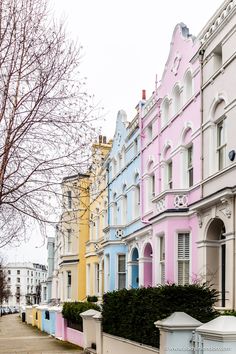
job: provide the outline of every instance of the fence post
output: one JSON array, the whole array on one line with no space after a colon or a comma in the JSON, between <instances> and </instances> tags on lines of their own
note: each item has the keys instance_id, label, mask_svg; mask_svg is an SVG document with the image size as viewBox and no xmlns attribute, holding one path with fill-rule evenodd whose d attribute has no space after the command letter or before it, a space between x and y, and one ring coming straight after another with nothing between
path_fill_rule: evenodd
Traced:
<instances>
[{"instance_id":1,"label":"fence post","mask_svg":"<svg viewBox=\"0 0 236 354\"><path fill-rule=\"evenodd\" d=\"M98 344L98 342L97 344L98 336L96 333L97 329L95 320L93 316L100 315L100 312L92 309L90 309L80 314L83 320L83 324L84 342L84 348L90 348L94 345L96 345L96 349Z\"/></svg>"},{"instance_id":2,"label":"fence post","mask_svg":"<svg viewBox=\"0 0 236 354\"><path fill-rule=\"evenodd\" d=\"M102 344L103 346L102 333L102 314L100 313L97 314L92 317L95 319L96 338L96 352L97 354L101 354L103 353L103 349Z\"/></svg>"},{"instance_id":3,"label":"fence post","mask_svg":"<svg viewBox=\"0 0 236 354\"><path fill-rule=\"evenodd\" d=\"M184 354L193 354L193 345L192 341L193 337L193 331L203 323L195 319L187 314L183 312L175 312L170 316L163 320L155 322L156 327L158 327L160 331L160 354Z\"/></svg>"},{"instance_id":4,"label":"fence post","mask_svg":"<svg viewBox=\"0 0 236 354\"><path fill-rule=\"evenodd\" d=\"M220 316L209 322L204 324L196 329L196 333L200 334L202 341L202 351L201 353L205 354L209 354L216 353L214 354L225 353L236 353L236 317L232 316Z\"/></svg>"}]
</instances>

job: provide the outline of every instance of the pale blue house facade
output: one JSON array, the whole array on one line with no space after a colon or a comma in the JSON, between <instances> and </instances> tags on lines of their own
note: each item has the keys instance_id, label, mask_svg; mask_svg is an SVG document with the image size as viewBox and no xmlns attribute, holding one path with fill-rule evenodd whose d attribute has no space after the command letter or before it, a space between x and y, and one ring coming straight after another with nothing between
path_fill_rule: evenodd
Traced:
<instances>
[{"instance_id":1,"label":"pale blue house facade","mask_svg":"<svg viewBox=\"0 0 236 354\"><path fill-rule=\"evenodd\" d=\"M139 120L138 113L129 124L125 111L119 111L117 116L116 129L111 150L107 162L108 201L108 225L104 231L104 240L103 244L104 250L104 288L105 292L125 288L135 288L139 286L139 280L138 267L135 272L135 259L133 262L132 274L128 272L129 264L128 260L129 244L128 239L133 237L137 231L141 229L143 225L140 220L140 175Z\"/></svg>"}]
</instances>

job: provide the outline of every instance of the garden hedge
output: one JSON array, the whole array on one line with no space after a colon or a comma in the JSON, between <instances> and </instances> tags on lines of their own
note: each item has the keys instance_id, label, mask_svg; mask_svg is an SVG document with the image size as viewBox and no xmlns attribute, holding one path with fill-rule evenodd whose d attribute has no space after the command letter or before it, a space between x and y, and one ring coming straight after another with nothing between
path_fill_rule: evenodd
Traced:
<instances>
[{"instance_id":1,"label":"garden hedge","mask_svg":"<svg viewBox=\"0 0 236 354\"><path fill-rule=\"evenodd\" d=\"M98 311L101 311L100 307L97 305L93 303L89 302L64 302L63 307L62 314L65 319L67 319L69 327L75 328L76 329L83 330L83 325L81 315L79 314L90 309L94 309Z\"/></svg>"},{"instance_id":2,"label":"garden hedge","mask_svg":"<svg viewBox=\"0 0 236 354\"><path fill-rule=\"evenodd\" d=\"M201 285L197 284L185 285L184 286L172 284L168 284L162 286L145 288L131 289L129 290L125 289L106 293L103 297L103 305L102 309L103 323L103 328L104 332L117 336L123 337L134 341L155 347L159 347L159 331L154 324L155 321L164 319L176 311L182 311L202 322L208 322L219 314L214 310L213 306L217 299L218 295L217 291L209 287L205 284Z\"/></svg>"}]
</instances>

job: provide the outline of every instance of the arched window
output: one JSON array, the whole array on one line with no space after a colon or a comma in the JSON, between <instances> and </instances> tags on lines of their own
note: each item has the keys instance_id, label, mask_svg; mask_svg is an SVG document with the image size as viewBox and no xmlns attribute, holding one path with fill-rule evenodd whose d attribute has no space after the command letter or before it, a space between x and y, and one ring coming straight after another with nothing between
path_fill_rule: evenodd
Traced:
<instances>
[{"instance_id":1,"label":"arched window","mask_svg":"<svg viewBox=\"0 0 236 354\"><path fill-rule=\"evenodd\" d=\"M139 176L138 172L135 176L135 180L134 181L135 185L134 194L134 218L138 217L140 214L140 187L139 180Z\"/></svg>"},{"instance_id":2,"label":"arched window","mask_svg":"<svg viewBox=\"0 0 236 354\"><path fill-rule=\"evenodd\" d=\"M184 81L184 103L185 103L192 97L193 93L193 83L191 71L188 71L185 76Z\"/></svg>"},{"instance_id":3,"label":"arched window","mask_svg":"<svg viewBox=\"0 0 236 354\"><path fill-rule=\"evenodd\" d=\"M192 123L190 122L186 122L183 130L181 136L181 146L182 144L181 151L180 168L181 172L180 187L183 188L188 188L193 186L194 182L194 167L193 162L194 150L192 138ZM195 156L195 161L197 157L199 156Z\"/></svg>"},{"instance_id":4,"label":"arched window","mask_svg":"<svg viewBox=\"0 0 236 354\"><path fill-rule=\"evenodd\" d=\"M96 219L95 223L96 223L95 239L97 240L99 239L100 225L100 219L99 208L96 208Z\"/></svg>"},{"instance_id":5,"label":"arched window","mask_svg":"<svg viewBox=\"0 0 236 354\"><path fill-rule=\"evenodd\" d=\"M206 148L209 149L209 175L225 168L228 162L226 158L227 136L226 124L227 118L225 114L225 102L223 98L219 97L215 102L212 107L211 112L211 119L213 123L210 128L209 141Z\"/></svg>"},{"instance_id":6,"label":"arched window","mask_svg":"<svg viewBox=\"0 0 236 354\"><path fill-rule=\"evenodd\" d=\"M112 221L113 225L117 225L117 211L118 213L117 206L117 197L116 193L114 193L113 198L112 214Z\"/></svg>"},{"instance_id":7,"label":"arched window","mask_svg":"<svg viewBox=\"0 0 236 354\"><path fill-rule=\"evenodd\" d=\"M113 162L113 177L116 176L117 172L117 161L114 157Z\"/></svg>"},{"instance_id":8,"label":"arched window","mask_svg":"<svg viewBox=\"0 0 236 354\"><path fill-rule=\"evenodd\" d=\"M172 189L173 187L173 167L172 160L169 160L166 165L166 183L167 189Z\"/></svg>"},{"instance_id":9,"label":"arched window","mask_svg":"<svg viewBox=\"0 0 236 354\"><path fill-rule=\"evenodd\" d=\"M226 230L224 222L219 218L213 218L208 228L206 235L206 241L205 245L206 251L206 280L212 284L214 288L218 290L219 294L218 306L226 307L227 302L228 298L227 298L229 287L229 282L227 276L227 274L230 270L226 268L228 263L226 262L227 256L227 249Z\"/></svg>"},{"instance_id":10,"label":"arched window","mask_svg":"<svg viewBox=\"0 0 236 354\"><path fill-rule=\"evenodd\" d=\"M146 181L146 206L148 210L151 209L152 205L152 200L155 195L155 183L156 185L155 178L155 174L153 170L154 168L154 164L153 160L150 160L148 164L147 169L148 175Z\"/></svg>"},{"instance_id":11,"label":"arched window","mask_svg":"<svg viewBox=\"0 0 236 354\"><path fill-rule=\"evenodd\" d=\"M178 113L181 107L181 96L180 89L179 85L176 85L173 90L173 113L174 115Z\"/></svg>"},{"instance_id":12,"label":"arched window","mask_svg":"<svg viewBox=\"0 0 236 354\"><path fill-rule=\"evenodd\" d=\"M122 195L123 193L122 200L122 223L124 226L127 222L127 188L126 184L125 184L122 189Z\"/></svg>"},{"instance_id":13,"label":"arched window","mask_svg":"<svg viewBox=\"0 0 236 354\"><path fill-rule=\"evenodd\" d=\"M161 108L161 121L163 127L168 121L169 119L170 110L169 106L170 106L169 100L167 97L163 100Z\"/></svg>"}]
</instances>

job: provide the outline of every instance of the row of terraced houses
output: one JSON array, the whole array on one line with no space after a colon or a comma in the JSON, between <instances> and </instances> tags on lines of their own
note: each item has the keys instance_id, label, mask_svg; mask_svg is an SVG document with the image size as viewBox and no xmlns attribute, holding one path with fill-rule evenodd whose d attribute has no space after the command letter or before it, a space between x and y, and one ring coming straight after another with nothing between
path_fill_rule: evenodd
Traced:
<instances>
[{"instance_id":1,"label":"row of terraced houses","mask_svg":"<svg viewBox=\"0 0 236 354\"><path fill-rule=\"evenodd\" d=\"M117 289L153 286L169 282L180 284L209 281L220 293L218 307L236 308L236 245L235 238L236 205L235 201L236 187L236 37L236 0L225 0L197 37L190 35L187 27L181 23L175 27L171 41L170 50L161 80L155 84L151 97L146 98L145 89L136 107L136 116L129 119L123 109L118 112L114 137L111 141L102 136L93 146L91 166L87 173L65 177L62 182L63 198L63 211L57 227L55 238L48 238L49 267L48 302L83 301L89 295L95 295L101 299L103 293Z\"/></svg>"}]
</instances>

